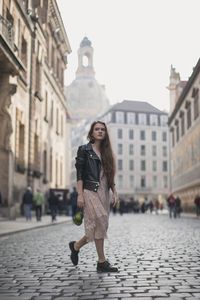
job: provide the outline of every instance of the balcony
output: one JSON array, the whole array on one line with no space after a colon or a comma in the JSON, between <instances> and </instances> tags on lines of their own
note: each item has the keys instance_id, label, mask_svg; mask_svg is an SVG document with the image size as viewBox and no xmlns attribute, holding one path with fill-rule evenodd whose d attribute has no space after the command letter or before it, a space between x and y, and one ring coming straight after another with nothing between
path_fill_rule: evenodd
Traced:
<instances>
[{"instance_id":1,"label":"balcony","mask_svg":"<svg viewBox=\"0 0 200 300\"><path fill-rule=\"evenodd\" d=\"M4 38L4 39L11 48L14 49L14 29L12 25L9 21L5 19L0 15L0 33Z\"/></svg>"},{"instance_id":2,"label":"balcony","mask_svg":"<svg viewBox=\"0 0 200 300\"><path fill-rule=\"evenodd\" d=\"M9 73L13 75L18 75L20 70L24 71L24 68L22 63L18 58L15 53L14 44L14 29L11 23L0 15L0 58L1 72L4 73Z\"/></svg>"}]
</instances>

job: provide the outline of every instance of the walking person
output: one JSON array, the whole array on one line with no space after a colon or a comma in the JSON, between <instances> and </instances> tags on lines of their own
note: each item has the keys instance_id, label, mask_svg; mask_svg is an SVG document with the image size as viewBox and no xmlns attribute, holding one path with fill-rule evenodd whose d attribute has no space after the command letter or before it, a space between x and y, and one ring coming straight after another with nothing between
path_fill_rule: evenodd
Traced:
<instances>
[{"instance_id":1,"label":"walking person","mask_svg":"<svg viewBox=\"0 0 200 300\"><path fill-rule=\"evenodd\" d=\"M176 218L176 213L175 200L175 196L174 198L173 194L169 194L171 195L167 198L167 200L169 211L169 217L172 218L172 217Z\"/></svg>"},{"instance_id":2,"label":"walking person","mask_svg":"<svg viewBox=\"0 0 200 300\"><path fill-rule=\"evenodd\" d=\"M98 258L97 267L97 272L117 272L119 269L111 265L106 258L104 251L104 239L107 238L107 232L108 226L110 205L109 194L110 188L112 192L112 204L114 207L117 203L117 194L114 183L115 169L115 162L107 129L106 124L100 121L92 122L88 135L89 144L79 146L76 159L77 181L77 189L78 193L77 204L79 208L83 208L84 212L84 218L85 234L79 241L71 241L69 245L71 252L71 260L74 265L78 265L78 257L80 249L89 242L94 241L96 248Z\"/></svg>"},{"instance_id":3,"label":"walking person","mask_svg":"<svg viewBox=\"0 0 200 300\"><path fill-rule=\"evenodd\" d=\"M36 219L37 221L41 221L42 217L42 205L43 205L45 201L44 200L44 196L40 190L41 189L37 189L37 191L33 197L33 201L35 205Z\"/></svg>"},{"instance_id":4,"label":"walking person","mask_svg":"<svg viewBox=\"0 0 200 300\"><path fill-rule=\"evenodd\" d=\"M22 202L23 206L24 215L27 221L30 221L32 218L32 214L31 210L32 210L33 199L33 195L32 190L30 186L28 186L23 196Z\"/></svg>"},{"instance_id":5,"label":"walking person","mask_svg":"<svg viewBox=\"0 0 200 300\"><path fill-rule=\"evenodd\" d=\"M175 208L177 217L180 218L182 210L181 200L179 196L178 195L175 199Z\"/></svg>"},{"instance_id":6,"label":"walking person","mask_svg":"<svg viewBox=\"0 0 200 300\"><path fill-rule=\"evenodd\" d=\"M51 191L50 190L50 194L48 200L51 216L52 223L54 223L56 220L57 213L58 207L58 196L53 193L55 192Z\"/></svg>"},{"instance_id":7,"label":"walking person","mask_svg":"<svg viewBox=\"0 0 200 300\"><path fill-rule=\"evenodd\" d=\"M72 211L72 218L73 218L77 210L77 200L78 194L76 188L77 187L73 187L73 190L70 195L70 200Z\"/></svg>"}]
</instances>

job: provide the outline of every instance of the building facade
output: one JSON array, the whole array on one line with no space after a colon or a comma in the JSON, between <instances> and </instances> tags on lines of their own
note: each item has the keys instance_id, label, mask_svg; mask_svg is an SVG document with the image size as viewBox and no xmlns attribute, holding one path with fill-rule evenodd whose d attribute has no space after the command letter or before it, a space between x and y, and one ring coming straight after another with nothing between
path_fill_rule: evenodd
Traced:
<instances>
[{"instance_id":1,"label":"building facade","mask_svg":"<svg viewBox=\"0 0 200 300\"><path fill-rule=\"evenodd\" d=\"M12 217L18 214L23 192L29 184L34 191L39 187L44 194L51 188L65 188L67 184L66 163L66 145L69 132L68 114L64 92L64 71L67 65L67 56L71 51L70 46L57 5L55 0L32 1L12 0L0 1L0 110L0 121L2 125L0 133L0 160L2 168L0 170L0 189L3 201L3 214Z\"/></svg>"},{"instance_id":2,"label":"building facade","mask_svg":"<svg viewBox=\"0 0 200 300\"><path fill-rule=\"evenodd\" d=\"M168 118L168 114L159 110L146 102L124 100L124 101L113 106L108 111L102 118L108 125L109 130L117 165L116 182L117 190L120 196L127 199L132 197L140 201L145 199L152 200L158 199L161 203L165 200L170 188L169 171L169 150L168 141L169 137L167 124Z\"/></svg>"},{"instance_id":3,"label":"building facade","mask_svg":"<svg viewBox=\"0 0 200 300\"><path fill-rule=\"evenodd\" d=\"M179 74L173 68L171 69L169 89L171 101L170 103L171 107L171 113L169 117L170 138L171 148L171 166L172 188L172 192L178 195L182 199L183 207L187 210L192 210L194 206L194 199L197 194L200 193L200 95L200 59L199 59L188 81L184 85L181 92L176 92L180 87L181 82ZM178 78L175 85L175 78Z\"/></svg>"}]
</instances>

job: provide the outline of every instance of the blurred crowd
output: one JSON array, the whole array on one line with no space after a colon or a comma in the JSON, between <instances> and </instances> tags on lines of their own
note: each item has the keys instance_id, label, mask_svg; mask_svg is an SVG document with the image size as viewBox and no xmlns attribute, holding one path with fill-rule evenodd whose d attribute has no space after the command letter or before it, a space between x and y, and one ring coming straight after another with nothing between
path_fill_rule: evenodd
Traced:
<instances>
[{"instance_id":1,"label":"blurred crowd","mask_svg":"<svg viewBox=\"0 0 200 300\"><path fill-rule=\"evenodd\" d=\"M24 193L22 198L21 209L21 213L29 222L32 218L32 213L34 210L34 214L37 221L41 221L43 214L47 214L51 216L51 221L55 223L57 215L62 214L69 216L74 216L77 210L77 192L75 187L73 187L66 197L61 196L63 195L52 190L50 190L48 194L43 194L39 188L33 193L31 187L27 187L26 191ZM111 210L114 214L118 214L122 215L126 213L140 213L144 214L148 212L156 214L163 213L164 210L169 212L169 218L180 218L182 211L182 202L179 196L177 195L170 194L165 201L157 199L150 200L146 198L142 199L134 199L133 197L127 198L120 197L118 203L115 208L111 206ZM198 218L200 215L200 196L199 194L195 196L194 203L195 211Z\"/></svg>"}]
</instances>

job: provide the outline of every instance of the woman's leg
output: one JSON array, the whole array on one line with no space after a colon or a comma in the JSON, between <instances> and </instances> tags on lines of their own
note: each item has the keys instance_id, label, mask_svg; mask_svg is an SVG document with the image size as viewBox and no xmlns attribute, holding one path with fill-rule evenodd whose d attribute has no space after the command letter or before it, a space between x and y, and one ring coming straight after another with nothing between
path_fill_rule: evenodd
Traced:
<instances>
[{"instance_id":1,"label":"woman's leg","mask_svg":"<svg viewBox=\"0 0 200 300\"><path fill-rule=\"evenodd\" d=\"M80 240L75 242L74 245L74 249L77 251L79 251L80 248L84 246L84 245L88 243L87 240L86 236L84 235Z\"/></svg>"},{"instance_id":2,"label":"woman's leg","mask_svg":"<svg viewBox=\"0 0 200 300\"><path fill-rule=\"evenodd\" d=\"M106 259L104 253L104 239L95 239L95 244L98 256L98 262L103 263L101 262L105 262Z\"/></svg>"}]
</instances>

